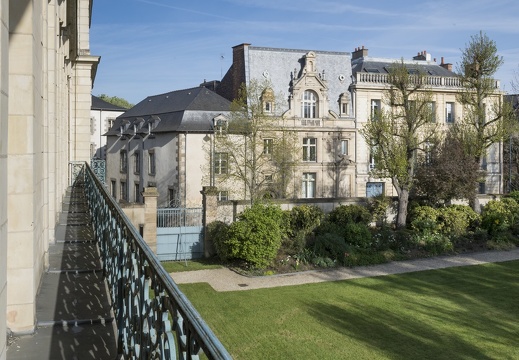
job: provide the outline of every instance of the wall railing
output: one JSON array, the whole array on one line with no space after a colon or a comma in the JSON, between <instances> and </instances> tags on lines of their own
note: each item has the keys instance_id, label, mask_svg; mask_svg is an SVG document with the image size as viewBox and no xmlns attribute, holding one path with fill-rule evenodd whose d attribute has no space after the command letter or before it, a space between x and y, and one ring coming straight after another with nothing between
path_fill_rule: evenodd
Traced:
<instances>
[{"instance_id":1,"label":"wall railing","mask_svg":"<svg viewBox=\"0 0 519 360\"><path fill-rule=\"evenodd\" d=\"M202 351L208 359L232 359L229 354L189 301L162 266L156 256L147 245L116 202L107 192L90 167L85 163L76 180L83 178L96 238L98 239L103 267L109 289L118 332L118 350L125 358L144 359L197 359Z\"/></svg>"}]
</instances>

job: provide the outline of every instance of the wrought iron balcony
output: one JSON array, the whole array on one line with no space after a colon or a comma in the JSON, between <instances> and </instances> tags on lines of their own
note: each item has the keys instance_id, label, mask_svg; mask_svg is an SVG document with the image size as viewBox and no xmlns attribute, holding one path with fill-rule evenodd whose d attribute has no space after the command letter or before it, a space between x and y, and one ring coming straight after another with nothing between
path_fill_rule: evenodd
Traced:
<instances>
[{"instance_id":1,"label":"wrought iron balcony","mask_svg":"<svg viewBox=\"0 0 519 360\"><path fill-rule=\"evenodd\" d=\"M141 237L119 206L108 193L89 166L85 165L79 176L84 176L85 187L95 235L99 240L99 244L104 273L109 287L112 305L116 321L119 353L123 354L125 358L136 358L140 359L161 358L198 359L198 355L201 351L210 359L231 359L229 354L161 265L158 259Z\"/></svg>"}]
</instances>

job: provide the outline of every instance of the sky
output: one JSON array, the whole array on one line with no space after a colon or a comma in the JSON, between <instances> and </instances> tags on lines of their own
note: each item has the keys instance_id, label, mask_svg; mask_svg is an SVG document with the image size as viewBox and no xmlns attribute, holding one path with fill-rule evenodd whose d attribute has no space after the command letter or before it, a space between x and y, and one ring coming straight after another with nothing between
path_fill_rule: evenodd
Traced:
<instances>
[{"instance_id":1,"label":"sky","mask_svg":"<svg viewBox=\"0 0 519 360\"><path fill-rule=\"evenodd\" d=\"M104 94L121 97L135 104L149 96L198 86L205 80L220 80L232 63L232 47L244 43L254 46L293 49L353 52L356 47L365 46L369 51L369 56L399 59L409 59L424 50L439 62L442 57L456 69L462 51L474 36L482 31L496 43L499 55L503 57L504 63L495 76L501 80L501 88L508 93L515 93L512 85L519 70L519 0L413 0L220 0L94 0L90 36L91 54L101 56L92 94L97 95Z\"/></svg>"}]
</instances>

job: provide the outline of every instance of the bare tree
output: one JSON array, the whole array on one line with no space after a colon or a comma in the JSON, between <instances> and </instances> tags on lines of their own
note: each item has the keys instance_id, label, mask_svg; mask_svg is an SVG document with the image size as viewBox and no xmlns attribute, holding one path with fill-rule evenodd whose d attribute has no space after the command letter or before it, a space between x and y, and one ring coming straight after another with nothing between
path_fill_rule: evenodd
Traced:
<instances>
[{"instance_id":1,"label":"bare tree","mask_svg":"<svg viewBox=\"0 0 519 360\"><path fill-rule=\"evenodd\" d=\"M410 69L403 60L392 65L389 70L388 80L389 86L385 91L384 100L388 107L377 114L360 130L370 147L371 153L375 160L375 168L372 174L380 178L390 178L398 196L398 210L396 222L397 228L405 227L410 193L414 186L416 174L418 153L426 151L428 144L435 140L435 136L437 125L433 120L432 95L424 80L425 74L418 68Z\"/></svg>"},{"instance_id":2,"label":"bare tree","mask_svg":"<svg viewBox=\"0 0 519 360\"><path fill-rule=\"evenodd\" d=\"M282 106L277 102L277 98L268 82L260 82L252 80L248 86L242 85L238 97L232 102L230 115L226 124L216 128L215 145L215 161L226 162L225 169L215 168L219 184L230 189L236 194L241 193L242 199L248 199L253 202L264 197L286 197L288 188L293 172L297 151L297 137L295 131L284 126L281 114Z\"/></svg>"}]
</instances>

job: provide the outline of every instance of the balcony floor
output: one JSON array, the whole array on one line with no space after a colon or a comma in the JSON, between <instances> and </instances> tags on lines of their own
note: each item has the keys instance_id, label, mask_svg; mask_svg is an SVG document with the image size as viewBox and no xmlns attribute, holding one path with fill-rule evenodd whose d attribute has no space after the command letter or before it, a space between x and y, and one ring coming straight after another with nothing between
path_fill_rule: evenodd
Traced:
<instances>
[{"instance_id":1,"label":"balcony floor","mask_svg":"<svg viewBox=\"0 0 519 360\"><path fill-rule=\"evenodd\" d=\"M103 277L98 247L92 229L83 184L77 182L68 192L63 204L63 212L60 216L60 222L56 229L56 243L49 247L49 268L42 278L36 302L37 327L34 334L12 338L7 351L7 360L25 359L117 359L117 340L106 282Z\"/></svg>"}]
</instances>

